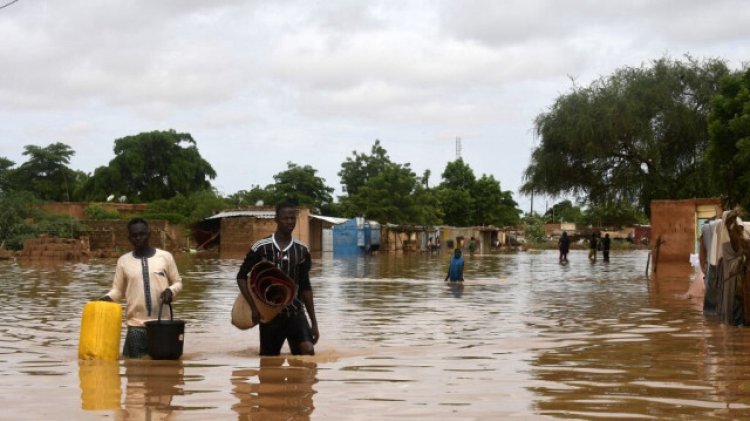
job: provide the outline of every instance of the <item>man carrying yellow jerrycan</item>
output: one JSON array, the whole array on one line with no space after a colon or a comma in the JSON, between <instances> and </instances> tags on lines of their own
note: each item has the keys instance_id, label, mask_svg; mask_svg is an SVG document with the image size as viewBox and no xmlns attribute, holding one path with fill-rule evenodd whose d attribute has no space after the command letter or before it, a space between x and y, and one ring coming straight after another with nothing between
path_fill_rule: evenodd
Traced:
<instances>
[{"instance_id":1,"label":"man carrying yellow jerrycan","mask_svg":"<svg viewBox=\"0 0 750 421\"><path fill-rule=\"evenodd\" d=\"M143 218L133 218L128 223L128 238L133 246L133 251L123 255L118 259L112 289L98 301L89 302L83 310L79 348L79 359L116 360L118 357L122 311L119 303L122 299L126 300L126 319L128 328L123 349L123 358L140 358L149 354L148 337L145 322L167 317L161 311L162 307L160 303L169 304L169 319L172 319L171 302L182 289L182 281L171 253L149 246L150 231L148 224ZM182 336L180 333L180 342L179 353L181 354Z\"/></svg>"}]
</instances>

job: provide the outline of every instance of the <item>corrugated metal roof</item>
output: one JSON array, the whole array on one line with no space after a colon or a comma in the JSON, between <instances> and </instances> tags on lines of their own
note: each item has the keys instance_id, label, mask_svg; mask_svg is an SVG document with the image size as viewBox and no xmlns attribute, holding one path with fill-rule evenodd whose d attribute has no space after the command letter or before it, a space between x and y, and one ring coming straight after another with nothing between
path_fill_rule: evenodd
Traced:
<instances>
[{"instance_id":1,"label":"corrugated metal roof","mask_svg":"<svg viewBox=\"0 0 750 421\"><path fill-rule=\"evenodd\" d=\"M346 218L334 217L318 215L312 215L311 213L310 217L318 219L334 224L340 224L345 222L349 219Z\"/></svg>"},{"instance_id":2,"label":"corrugated metal roof","mask_svg":"<svg viewBox=\"0 0 750 421\"><path fill-rule=\"evenodd\" d=\"M242 211L226 211L218 213L209 217L205 218L206 220L223 218L236 217L254 217L262 219L273 219L275 216L275 211L257 210L246 210Z\"/></svg>"}]
</instances>

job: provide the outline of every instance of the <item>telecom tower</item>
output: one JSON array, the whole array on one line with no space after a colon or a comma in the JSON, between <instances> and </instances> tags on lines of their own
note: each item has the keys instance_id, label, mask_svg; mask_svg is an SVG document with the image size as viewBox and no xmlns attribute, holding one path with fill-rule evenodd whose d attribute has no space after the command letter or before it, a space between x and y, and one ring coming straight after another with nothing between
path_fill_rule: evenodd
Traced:
<instances>
[{"instance_id":1,"label":"telecom tower","mask_svg":"<svg viewBox=\"0 0 750 421\"><path fill-rule=\"evenodd\" d=\"M456 160L461 159L461 154L462 148L461 143L461 139L460 137L456 137Z\"/></svg>"}]
</instances>

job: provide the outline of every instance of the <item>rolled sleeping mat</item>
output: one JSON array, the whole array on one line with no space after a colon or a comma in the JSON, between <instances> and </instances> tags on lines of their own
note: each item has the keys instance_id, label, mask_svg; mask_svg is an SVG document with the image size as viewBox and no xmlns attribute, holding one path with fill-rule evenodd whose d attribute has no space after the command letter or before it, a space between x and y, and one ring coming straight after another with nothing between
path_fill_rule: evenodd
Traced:
<instances>
[{"instance_id":1,"label":"rolled sleeping mat","mask_svg":"<svg viewBox=\"0 0 750 421\"><path fill-rule=\"evenodd\" d=\"M297 285L291 278L269 261L261 261L251 268L248 278L248 288L252 299L260 314L261 322L268 322L272 320L287 306L291 304L297 294ZM240 292L232 308L232 324L242 330L254 327L252 320L252 309Z\"/></svg>"}]
</instances>

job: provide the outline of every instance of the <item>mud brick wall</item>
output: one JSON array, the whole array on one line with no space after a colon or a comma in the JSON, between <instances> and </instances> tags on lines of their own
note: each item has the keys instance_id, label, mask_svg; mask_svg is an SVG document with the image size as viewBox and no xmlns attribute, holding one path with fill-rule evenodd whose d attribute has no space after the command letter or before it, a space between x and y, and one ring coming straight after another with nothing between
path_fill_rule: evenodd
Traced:
<instances>
[{"instance_id":1,"label":"mud brick wall","mask_svg":"<svg viewBox=\"0 0 750 421\"><path fill-rule=\"evenodd\" d=\"M250 217L232 217L222 219L220 229L220 247L219 256L223 259L243 259L252 244L262 238L270 236L276 229L275 219ZM303 242L309 245L310 233L309 211L306 208L300 210L293 236Z\"/></svg>"},{"instance_id":2,"label":"mud brick wall","mask_svg":"<svg viewBox=\"0 0 750 421\"><path fill-rule=\"evenodd\" d=\"M221 259L243 259L252 244L256 241L272 234L276 230L276 225L274 219L264 219L252 217L234 217L222 219L221 223L220 234L221 241L219 254Z\"/></svg>"},{"instance_id":3,"label":"mud brick wall","mask_svg":"<svg viewBox=\"0 0 750 421\"><path fill-rule=\"evenodd\" d=\"M699 205L715 204L719 205L718 199L687 199L685 200L656 200L651 202L651 244L653 255L656 256L657 239L661 236L662 243L659 249L659 262L684 262L689 265L689 257L691 253L695 253L696 242L698 238L697 227L697 216L696 211Z\"/></svg>"},{"instance_id":4,"label":"mud brick wall","mask_svg":"<svg viewBox=\"0 0 750 421\"><path fill-rule=\"evenodd\" d=\"M100 257L113 257L131 250L132 246L128 240L127 221L121 220L87 220L83 222L88 228L87 234L92 252ZM182 226L169 224L169 222L161 220L148 221L151 232L150 241L151 245L171 252L175 252L183 248L185 243Z\"/></svg>"},{"instance_id":5,"label":"mud brick wall","mask_svg":"<svg viewBox=\"0 0 750 421\"><path fill-rule=\"evenodd\" d=\"M39 205L39 209L45 212L54 214L65 215L81 220L85 218L84 210L91 205L97 205L107 211L111 212L118 211L121 217L127 217L144 213L148 205L143 204L111 203L113 202L95 203L69 202L50 202Z\"/></svg>"},{"instance_id":6,"label":"mud brick wall","mask_svg":"<svg viewBox=\"0 0 750 421\"><path fill-rule=\"evenodd\" d=\"M73 261L78 261L83 260L89 257L89 243L87 238L73 239L42 236L34 239L29 239L24 242L24 246L19 256L22 260L38 260Z\"/></svg>"}]
</instances>

